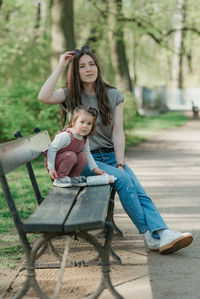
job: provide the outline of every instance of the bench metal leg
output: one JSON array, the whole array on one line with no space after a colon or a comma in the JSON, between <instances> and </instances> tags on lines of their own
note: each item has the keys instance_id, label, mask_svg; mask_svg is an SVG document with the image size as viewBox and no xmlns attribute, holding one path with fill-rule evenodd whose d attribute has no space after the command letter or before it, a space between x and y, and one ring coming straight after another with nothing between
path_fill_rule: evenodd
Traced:
<instances>
[{"instance_id":1,"label":"bench metal leg","mask_svg":"<svg viewBox=\"0 0 200 299\"><path fill-rule=\"evenodd\" d=\"M111 246L110 250L111 248L111 254L114 259L120 264L122 264L121 258L119 257L113 249Z\"/></svg>"},{"instance_id":2,"label":"bench metal leg","mask_svg":"<svg viewBox=\"0 0 200 299\"><path fill-rule=\"evenodd\" d=\"M108 288L115 298L123 299L123 297L118 293L117 292L112 285L110 278L110 277L107 273L107 276L104 272L104 275L100 284L97 290L91 295L86 298L91 299L95 299L99 297L104 289L107 288Z\"/></svg>"},{"instance_id":3,"label":"bench metal leg","mask_svg":"<svg viewBox=\"0 0 200 299\"><path fill-rule=\"evenodd\" d=\"M11 298L15 299L18 299L23 297L26 293L30 287L30 282L27 278L23 286L17 293L18 294L16 294Z\"/></svg>"},{"instance_id":4,"label":"bench metal leg","mask_svg":"<svg viewBox=\"0 0 200 299\"><path fill-rule=\"evenodd\" d=\"M48 247L48 243L50 242L46 242L46 244L45 242L37 252L35 260L39 259L46 250Z\"/></svg>"},{"instance_id":5,"label":"bench metal leg","mask_svg":"<svg viewBox=\"0 0 200 299\"><path fill-rule=\"evenodd\" d=\"M120 237L124 237L123 233L116 224L114 220L114 218L112 215L112 222L114 226L114 230L115 230L117 236Z\"/></svg>"},{"instance_id":6,"label":"bench metal leg","mask_svg":"<svg viewBox=\"0 0 200 299\"><path fill-rule=\"evenodd\" d=\"M25 282L23 286L12 298L15 299L19 299L21 298L26 294L30 287L32 287L34 290L37 296L42 299L49 299L49 297L42 291L35 278L35 274L34 269L28 269L27 272L27 277Z\"/></svg>"},{"instance_id":7,"label":"bench metal leg","mask_svg":"<svg viewBox=\"0 0 200 299\"><path fill-rule=\"evenodd\" d=\"M117 298L123 299L123 298L114 288L111 282L110 277L110 269L109 258L111 247L111 243L113 232L113 224L109 222L106 222L106 235L105 242L103 246L98 242L94 236L86 232L80 233L80 236L90 243L95 247L99 254L101 258L102 262L102 270L103 276L100 284L97 290L91 295L87 298L93 299L98 298L105 288L108 288L114 297Z\"/></svg>"},{"instance_id":8,"label":"bench metal leg","mask_svg":"<svg viewBox=\"0 0 200 299\"><path fill-rule=\"evenodd\" d=\"M49 298L41 289L35 277L35 266L34 268L36 257L37 259L37 253L42 249L43 249L45 243L48 242L51 237L49 236L43 236L38 239L35 244L30 251L25 248L26 261L26 265L27 273L26 279L22 287L13 297L13 299L19 299L23 297L26 294L31 286L34 290L37 296L41 299L49 299Z\"/></svg>"},{"instance_id":9,"label":"bench metal leg","mask_svg":"<svg viewBox=\"0 0 200 299\"><path fill-rule=\"evenodd\" d=\"M114 229L116 232L116 233L119 237L123 237L123 233L122 232L116 224L114 220L114 200L116 192L115 188L113 187L112 186L112 190L111 192L109 206L107 219L108 221L113 223L114 227Z\"/></svg>"},{"instance_id":10,"label":"bench metal leg","mask_svg":"<svg viewBox=\"0 0 200 299\"><path fill-rule=\"evenodd\" d=\"M57 260L61 263L62 259L62 255L59 254L56 249L51 240L48 243L47 247L48 247L51 253L55 256ZM85 261L81 260L82 261L71 261L67 263L69 264L65 264L65 267L76 267L85 266L86 262L85 264Z\"/></svg>"},{"instance_id":11,"label":"bench metal leg","mask_svg":"<svg viewBox=\"0 0 200 299\"><path fill-rule=\"evenodd\" d=\"M62 257L56 250L54 246L51 241L51 239L48 243L48 247L50 251L58 260L60 263L62 261Z\"/></svg>"}]
</instances>

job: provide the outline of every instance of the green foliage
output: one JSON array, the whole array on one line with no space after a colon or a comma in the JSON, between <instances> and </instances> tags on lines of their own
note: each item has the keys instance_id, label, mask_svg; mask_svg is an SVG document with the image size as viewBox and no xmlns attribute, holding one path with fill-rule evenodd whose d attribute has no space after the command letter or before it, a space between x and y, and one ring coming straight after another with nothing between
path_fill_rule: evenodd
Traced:
<instances>
[{"instance_id":1,"label":"green foliage","mask_svg":"<svg viewBox=\"0 0 200 299\"><path fill-rule=\"evenodd\" d=\"M23 253L23 249L22 249L21 245L19 245L13 246L13 243L11 241L7 248L6 247L0 248L0 268L4 268L6 267L13 268L17 266L17 263L20 259Z\"/></svg>"},{"instance_id":2,"label":"green foliage","mask_svg":"<svg viewBox=\"0 0 200 299\"><path fill-rule=\"evenodd\" d=\"M33 133L33 129L38 126L42 130L47 129L50 133L53 136L57 130L61 128L61 124L59 114L59 105L47 105L40 103L37 99L38 95L38 91L41 87L41 84L32 82L25 83L21 81L17 81L9 87L4 87L0 88L0 113L2 117L0 119L0 138L1 142L12 139L14 131L19 130L24 137Z\"/></svg>"},{"instance_id":3,"label":"green foliage","mask_svg":"<svg viewBox=\"0 0 200 299\"><path fill-rule=\"evenodd\" d=\"M48 13L46 10L47 16L45 23L37 21L38 3L33 1L9 0L3 2L1 9L0 24L1 28L0 51L0 142L12 139L14 130L20 130L24 136L33 133L33 128L37 126L43 129L48 129L50 133L54 134L58 125L59 114L58 107L48 107L37 100L38 93L42 83L50 72L50 30L45 28L50 28ZM47 111L46 115L43 111Z\"/></svg>"},{"instance_id":4,"label":"green foliage","mask_svg":"<svg viewBox=\"0 0 200 299\"><path fill-rule=\"evenodd\" d=\"M125 98L124 105L124 127L125 131L129 129L133 129L135 125L135 121L137 113L137 106L135 97L129 92L125 93L124 94L124 100Z\"/></svg>"},{"instance_id":5,"label":"green foliage","mask_svg":"<svg viewBox=\"0 0 200 299\"><path fill-rule=\"evenodd\" d=\"M2 116L0 120L0 125L1 139L4 140L13 138L13 132L17 130L21 130L23 135L30 135L30 127L34 128L35 124L35 117L38 112L36 97L37 87L32 84L28 84L24 86L21 82L16 82L8 88L6 87L1 88L0 93L0 112Z\"/></svg>"},{"instance_id":6,"label":"green foliage","mask_svg":"<svg viewBox=\"0 0 200 299\"><path fill-rule=\"evenodd\" d=\"M1 85L13 84L17 80L34 80L34 78L42 78L49 69L49 60L50 54L49 41L50 39L48 30L46 31L38 24L36 15L37 11L37 4L33 1L23 1L19 0L11 1L3 1L1 9L0 28L1 26L0 53L0 81Z\"/></svg>"}]
</instances>

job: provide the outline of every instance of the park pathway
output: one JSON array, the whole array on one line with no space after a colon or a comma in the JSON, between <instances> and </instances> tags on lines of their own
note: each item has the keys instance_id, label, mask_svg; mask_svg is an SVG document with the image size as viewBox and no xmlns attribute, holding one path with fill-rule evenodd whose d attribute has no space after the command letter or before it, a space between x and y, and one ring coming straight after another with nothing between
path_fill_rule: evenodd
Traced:
<instances>
[{"instance_id":1,"label":"park pathway","mask_svg":"<svg viewBox=\"0 0 200 299\"><path fill-rule=\"evenodd\" d=\"M138 241L140 244L140 250L135 250L136 243L133 240L133 251L138 251L132 256L132 261L135 265L133 272L135 276L134 280L126 283L117 288L126 299L189 299L196 299L200 298L200 120L192 120L182 127L170 129L157 133L155 137L143 143L136 147L129 149L126 155L126 161L136 173L147 192L153 200L169 227L184 232L188 231L193 233L194 240L191 246L172 255L164 256L143 249L144 244L141 237ZM132 234L132 226L130 222L125 222L118 220L119 225L124 226L125 233ZM141 271L141 276L137 275L137 266ZM141 249L144 253L141 257ZM124 213L121 217L125 218ZM137 253L140 258L137 258Z\"/></svg>"},{"instance_id":2,"label":"park pathway","mask_svg":"<svg viewBox=\"0 0 200 299\"><path fill-rule=\"evenodd\" d=\"M127 299L200 299L200 120L192 120L182 127L165 130L158 133L151 139L135 147L129 149L126 153L126 161L135 172L149 195L155 203L169 227L183 232L188 231L194 234L194 240L191 246L172 255L163 256L149 250L145 247L143 236L138 234L135 227L124 212L118 199L116 201L115 218L117 223L124 233L124 238L115 237L113 241L113 247L122 259L122 265L112 264L111 279L117 290ZM93 291L99 283L100 273L98 265L89 267L66 268L63 284L59 298L82 299L86 293ZM36 271L42 285L51 287L55 284L57 271L52 269L48 270L41 269ZM13 282L12 288L17 289L24 278L23 270ZM99 299L111 299L112 297L108 291L104 291ZM25 298L36 298L30 292Z\"/></svg>"}]
</instances>

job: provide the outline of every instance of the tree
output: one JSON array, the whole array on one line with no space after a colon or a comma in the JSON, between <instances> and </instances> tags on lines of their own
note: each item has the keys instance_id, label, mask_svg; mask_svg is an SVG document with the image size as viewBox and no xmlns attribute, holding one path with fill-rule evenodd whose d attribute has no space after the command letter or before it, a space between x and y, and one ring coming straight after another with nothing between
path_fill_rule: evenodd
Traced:
<instances>
[{"instance_id":1,"label":"tree","mask_svg":"<svg viewBox=\"0 0 200 299\"><path fill-rule=\"evenodd\" d=\"M183 26L185 22L185 14L186 16L185 9L185 5L184 0L178 0L177 3L177 10L175 11L174 18L174 23L176 27L176 30L174 34L174 52L172 60L172 89L183 88L183 65L184 45L184 41L185 33L181 29Z\"/></svg>"},{"instance_id":2,"label":"tree","mask_svg":"<svg viewBox=\"0 0 200 299\"><path fill-rule=\"evenodd\" d=\"M36 4L37 8L36 6L35 15L36 13L35 22L35 34L34 41L36 42L39 37L45 32L45 28L47 21L47 1L45 0L38 0L38 2Z\"/></svg>"},{"instance_id":3,"label":"tree","mask_svg":"<svg viewBox=\"0 0 200 299\"><path fill-rule=\"evenodd\" d=\"M132 91L132 84L130 76L124 41L124 35L123 24L120 20L122 16L122 0L109 0L108 3L108 37L110 44L111 54L111 58L115 74L116 83L119 88L123 90Z\"/></svg>"},{"instance_id":4,"label":"tree","mask_svg":"<svg viewBox=\"0 0 200 299\"><path fill-rule=\"evenodd\" d=\"M74 27L74 19L73 4L73 0L69 0L65 1L61 0L52 0L51 9L51 66L52 70L54 69L57 64L59 55L67 50L71 50L75 48Z\"/></svg>"},{"instance_id":5,"label":"tree","mask_svg":"<svg viewBox=\"0 0 200 299\"><path fill-rule=\"evenodd\" d=\"M109 57L112 63L112 68L114 72L115 80L117 85L120 89L125 90L132 91L132 84L129 72L129 68L124 41L124 37L123 22L120 21L122 17L122 0L103 0L101 4L100 4L93 0L89 0L94 6L99 14L103 17L105 23L107 23L107 30L110 53Z\"/></svg>"}]
</instances>

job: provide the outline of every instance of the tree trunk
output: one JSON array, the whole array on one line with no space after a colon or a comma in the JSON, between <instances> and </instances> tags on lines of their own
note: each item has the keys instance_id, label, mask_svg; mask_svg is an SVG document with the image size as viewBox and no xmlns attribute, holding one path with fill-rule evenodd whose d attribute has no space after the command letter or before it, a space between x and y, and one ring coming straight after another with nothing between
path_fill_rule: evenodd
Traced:
<instances>
[{"instance_id":1,"label":"tree trunk","mask_svg":"<svg viewBox=\"0 0 200 299\"><path fill-rule=\"evenodd\" d=\"M35 12L35 20L34 33L33 42L36 43L37 39L38 39L40 34L39 31L40 26L41 14L41 4L39 0L37 3L37 4Z\"/></svg>"},{"instance_id":2,"label":"tree trunk","mask_svg":"<svg viewBox=\"0 0 200 299\"><path fill-rule=\"evenodd\" d=\"M183 88L183 64L184 46L184 42L185 32L184 35L181 29L183 26L185 19L185 11L184 0L178 0L177 7L177 12L176 12L174 17L177 30L175 31L174 38L174 54L172 60L172 89L176 89Z\"/></svg>"},{"instance_id":3,"label":"tree trunk","mask_svg":"<svg viewBox=\"0 0 200 299\"><path fill-rule=\"evenodd\" d=\"M117 86L121 89L124 90L132 91L132 85L130 77L127 59L126 55L124 42L123 23L119 21L122 15L122 1L120 0L109 0L108 3L109 10L108 11L108 38L110 43L111 53L111 58L113 66L115 73L115 77Z\"/></svg>"},{"instance_id":4,"label":"tree trunk","mask_svg":"<svg viewBox=\"0 0 200 299\"><path fill-rule=\"evenodd\" d=\"M40 29L42 34L45 30L47 19L47 5L46 0L40 0Z\"/></svg>"},{"instance_id":5,"label":"tree trunk","mask_svg":"<svg viewBox=\"0 0 200 299\"><path fill-rule=\"evenodd\" d=\"M73 0L69 0L65 1L61 0L52 0L51 11L51 69L54 70L58 62L59 55L68 50L71 50L75 48L74 32L73 23Z\"/></svg>"},{"instance_id":6,"label":"tree trunk","mask_svg":"<svg viewBox=\"0 0 200 299\"><path fill-rule=\"evenodd\" d=\"M130 59L129 66L129 71L132 84L132 86L135 86L136 84L136 79L137 81L136 74L136 58L135 56L136 42L135 42L133 30L128 29L127 31L128 33L127 38L129 42L130 47L129 54Z\"/></svg>"}]
</instances>

